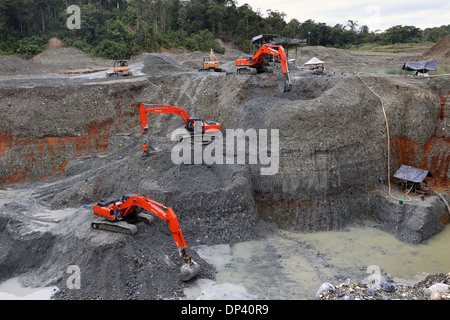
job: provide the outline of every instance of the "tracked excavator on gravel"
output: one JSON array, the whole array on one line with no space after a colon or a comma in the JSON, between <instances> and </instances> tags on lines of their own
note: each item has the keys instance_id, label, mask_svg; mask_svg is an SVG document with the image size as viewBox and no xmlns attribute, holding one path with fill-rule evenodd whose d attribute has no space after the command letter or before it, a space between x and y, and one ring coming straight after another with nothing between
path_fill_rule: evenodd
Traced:
<instances>
[{"instance_id":1,"label":"tracked excavator on gravel","mask_svg":"<svg viewBox=\"0 0 450 320\"><path fill-rule=\"evenodd\" d=\"M279 45L267 44L263 44L258 50L253 57L244 58L236 59L236 66L238 66L237 73L249 73L253 74L265 72L273 72L273 67L270 66L269 58L270 56L279 57L280 62L285 78L284 92L288 92L291 91L292 85L289 74L289 70L287 62L287 57L283 46Z\"/></svg>"},{"instance_id":2,"label":"tracked excavator on gravel","mask_svg":"<svg viewBox=\"0 0 450 320\"><path fill-rule=\"evenodd\" d=\"M184 110L178 107L167 105L152 104L148 105L141 103L140 106L140 119L141 133L143 134L147 133L148 129L148 113L155 113L176 114L182 117L182 118L185 123L185 127L179 132L176 140L181 141L188 136L193 137L198 131L201 136L202 142L205 144L210 143L214 137L214 133L221 131L221 124L214 121L207 120L203 120L199 118L189 116L189 114ZM201 123L201 130L194 130L196 123Z\"/></svg>"},{"instance_id":3,"label":"tracked excavator on gravel","mask_svg":"<svg viewBox=\"0 0 450 320\"><path fill-rule=\"evenodd\" d=\"M203 60L203 64L202 68L199 69L200 72L209 71L221 72L223 71L220 67L220 62L214 58L214 53L212 48L211 48L209 57L205 57Z\"/></svg>"},{"instance_id":4,"label":"tracked excavator on gravel","mask_svg":"<svg viewBox=\"0 0 450 320\"><path fill-rule=\"evenodd\" d=\"M181 280L187 281L195 277L200 271L200 265L193 260L191 256L187 254L187 245L173 209L141 195L129 194L119 198L109 198L99 202L93 206L94 214L104 218L95 221L91 223L92 228L107 231L123 233L131 235L137 233L137 228L134 223L141 221L145 223L149 224L153 221L154 215L167 222L183 262L181 269Z\"/></svg>"}]
</instances>

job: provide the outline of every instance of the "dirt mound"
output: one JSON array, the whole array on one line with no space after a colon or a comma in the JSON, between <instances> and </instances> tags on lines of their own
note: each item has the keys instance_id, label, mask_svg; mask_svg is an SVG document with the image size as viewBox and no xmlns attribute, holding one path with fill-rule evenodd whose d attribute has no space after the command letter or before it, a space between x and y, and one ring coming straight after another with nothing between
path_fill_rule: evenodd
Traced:
<instances>
[{"instance_id":1,"label":"dirt mound","mask_svg":"<svg viewBox=\"0 0 450 320\"><path fill-rule=\"evenodd\" d=\"M33 58L33 62L42 69L48 70L48 72L57 73L64 73L70 70L92 69L103 68L112 68L114 61L93 57L73 47L51 47Z\"/></svg>"},{"instance_id":2,"label":"dirt mound","mask_svg":"<svg viewBox=\"0 0 450 320\"><path fill-rule=\"evenodd\" d=\"M224 60L225 59L230 59L232 60L237 59L244 56L249 56L249 54L247 54L239 50L235 49L230 49L228 50L223 55Z\"/></svg>"},{"instance_id":3,"label":"dirt mound","mask_svg":"<svg viewBox=\"0 0 450 320\"><path fill-rule=\"evenodd\" d=\"M328 48L321 46L310 46L308 47L303 47L298 49L298 66L301 67L305 63L314 57L315 57L325 62L325 68L333 71L354 70L355 67L374 66L378 67L393 66L401 67L405 61L421 59L419 55L415 52L406 51L391 53L393 52L361 51L356 51L333 48ZM293 58L295 55L295 51L291 51L289 58Z\"/></svg>"},{"instance_id":4,"label":"dirt mound","mask_svg":"<svg viewBox=\"0 0 450 320\"><path fill-rule=\"evenodd\" d=\"M61 48L65 46L65 45L61 40L56 37L52 37L47 41L47 45L51 48Z\"/></svg>"},{"instance_id":5,"label":"dirt mound","mask_svg":"<svg viewBox=\"0 0 450 320\"><path fill-rule=\"evenodd\" d=\"M439 63L450 63L450 35L449 35L444 38L438 42L426 52L422 56L427 60L435 60Z\"/></svg>"},{"instance_id":6,"label":"dirt mound","mask_svg":"<svg viewBox=\"0 0 450 320\"><path fill-rule=\"evenodd\" d=\"M144 61L144 66L142 71L147 74L151 74L167 72L171 72L188 71L188 69L184 66L171 55L167 54L149 54Z\"/></svg>"},{"instance_id":7,"label":"dirt mound","mask_svg":"<svg viewBox=\"0 0 450 320\"><path fill-rule=\"evenodd\" d=\"M2 67L2 72L0 76L9 76L24 75L43 74L47 73L47 70L41 66L37 64L32 60L26 60L19 57L15 55L10 55L8 56L0 56L0 64Z\"/></svg>"}]
</instances>

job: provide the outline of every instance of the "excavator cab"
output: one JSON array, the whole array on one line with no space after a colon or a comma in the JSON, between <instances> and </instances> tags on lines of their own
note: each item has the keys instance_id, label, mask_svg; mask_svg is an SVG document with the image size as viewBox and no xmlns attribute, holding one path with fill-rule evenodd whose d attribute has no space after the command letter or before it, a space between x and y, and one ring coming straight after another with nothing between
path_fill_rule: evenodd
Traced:
<instances>
[{"instance_id":1,"label":"excavator cab","mask_svg":"<svg viewBox=\"0 0 450 320\"><path fill-rule=\"evenodd\" d=\"M203 120L199 118L188 118L186 122L186 130L188 130L192 135L194 132L194 130L195 124L201 122L202 124L202 133L204 133L206 128Z\"/></svg>"}]
</instances>

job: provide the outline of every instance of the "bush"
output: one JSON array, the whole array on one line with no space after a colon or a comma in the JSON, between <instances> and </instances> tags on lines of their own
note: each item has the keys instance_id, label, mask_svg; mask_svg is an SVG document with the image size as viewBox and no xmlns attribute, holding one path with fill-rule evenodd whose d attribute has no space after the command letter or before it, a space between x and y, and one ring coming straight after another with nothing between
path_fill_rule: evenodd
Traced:
<instances>
[{"instance_id":1,"label":"bush","mask_svg":"<svg viewBox=\"0 0 450 320\"><path fill-rule=\"evenodd\" d=\"M97 56L115 60L122 59L128 59L131 55L131 51L125 43L119 43L106 39L101 42L94 48L92 53Z\"/></svg>"},{"instance_id":2,"label":"bush","mask_svg":"<svg viewBox=\"0 0 450 320\"><path fill-rule=\"evenodd\" d=\"M84 52L90 52L92 51L92 47L85 41L83 40L79 40L77 39L71 43L71 47L72 46Z\"/></svg>"},{"instance_id":3,"label":"bush","mask_svg":"<svg viewBox=\"0 0 450 320\"><path fill-rule=\"evenodd\" d=\"M45 47L47 40L47 38L43 36L33 36L31 37L23 38L17 42L17 48L15 52L22 56L29 57L33 56L43 51Z\"/></svg>"}]
</instances>

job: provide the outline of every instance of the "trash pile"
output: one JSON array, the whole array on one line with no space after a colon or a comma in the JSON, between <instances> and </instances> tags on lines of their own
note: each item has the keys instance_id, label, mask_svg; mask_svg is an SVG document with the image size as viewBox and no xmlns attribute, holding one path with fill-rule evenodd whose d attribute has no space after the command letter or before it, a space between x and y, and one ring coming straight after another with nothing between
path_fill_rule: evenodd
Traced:
<instances>
[{"instance_id":1,"label":"trash pile","mask_svg":"<svg viewBox=\"0 0 450 320\"><path fill-rule=\"evenodd\" d=\"M338 285L333 285L327 282L321 285L316 294L316 299L321 300L450 300L450 272L446 274L430 274L423 280L413 285L409 285L404 283L394 281L392 278L388 277L377 285L363 281L360 283L353 283L349 278L345 282Z\"/></svg>"}]
</instances>

